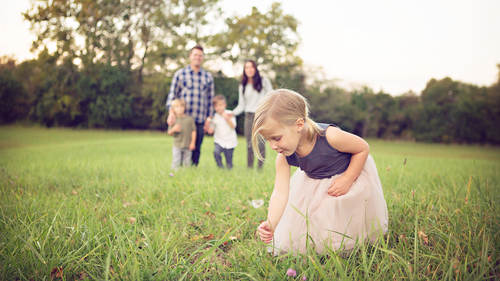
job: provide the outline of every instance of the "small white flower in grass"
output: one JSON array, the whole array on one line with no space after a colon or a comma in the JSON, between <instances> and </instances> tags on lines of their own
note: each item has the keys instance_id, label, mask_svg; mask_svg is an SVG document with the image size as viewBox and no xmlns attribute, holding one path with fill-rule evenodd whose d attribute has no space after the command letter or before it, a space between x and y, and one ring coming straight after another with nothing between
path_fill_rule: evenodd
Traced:
<instances>
[{"instance_id":1,"label":"small white flower in grass","mask_svg":"<svg viewBox=\"0 0 500 281\"><path fill-rule=\"evenodd\" d=\"M297 275L296 271L294 269L290 268L289 268L286 273L288 275L286 276L295 277Z\"/></svg>"},{"instance_id":2,"label":"small white flower in grass","mask_svg":"<svg viewBox=\"0 0 500 281\"><path fill-rule=\"evenodd\" d=\"M250 202L253 207L256 208L261 208L259 207L263 206L264 202L264 200L260 199L255 199L257 200L253 200Z\"/></svg>"}]
</instances>

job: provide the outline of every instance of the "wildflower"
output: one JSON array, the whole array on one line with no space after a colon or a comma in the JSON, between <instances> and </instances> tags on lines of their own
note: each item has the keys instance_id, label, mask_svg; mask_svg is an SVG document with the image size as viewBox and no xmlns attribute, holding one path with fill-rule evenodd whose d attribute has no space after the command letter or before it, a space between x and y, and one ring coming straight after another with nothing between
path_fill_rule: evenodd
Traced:
<instances>
[{"instance_id":1,"label":"wildflower","mask_svg":"<svg viewBox=\"0 0 500 281\"><path fill-rule=\"evenodd\" d=\"M302 278L303 281L306 281L307 279L308 278L304 275Z\"/></svg>"},{"instance_id":2,"label":"wildflower","mask_svg":"<svg viewBox=\"0 0 500 281\"><path fill-rule=\"evenodd\" d=\"M169 176L172 177L175 175L172 173L170 173Z\"/></svg>"},{"instance_id":3,"label":"wildflower","mask_svg":"<svg viewBox=\"0 0 500 281\"><path fill-rule=\"evenodd\" d=\"M258 208L262 206L263 206L264 202L264 200L260 199L256 199L258 200L253 200L252 199L251 204L254 208Z\"/></svg>"},{"instance_id":4,"label":"wildflower","mask_svg":"<svg viewBox=\"0 0 500 281\"><path fill-rule=\"evenodd\" d=\"M286 276L295 277L297 275L296 271L294 269L290 268L289 268L286 273L288 275Z\"/></svg>"}]
</instances>

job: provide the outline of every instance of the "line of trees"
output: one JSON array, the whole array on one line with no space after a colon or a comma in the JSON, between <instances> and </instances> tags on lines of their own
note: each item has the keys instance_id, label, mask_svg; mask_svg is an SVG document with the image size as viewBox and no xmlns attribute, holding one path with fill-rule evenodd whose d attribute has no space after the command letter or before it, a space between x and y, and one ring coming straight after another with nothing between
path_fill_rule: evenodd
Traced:
<instances>
[{"instance_id":1,"label":"line of trees","mask_svg":"<svg viewBox=\"0 0 500 281\"><path fill-rule=\"evenodd\" d=\"M500 64L497 64L499 72L497 82L488 87L481 87L446 78L439 80L433 79L429 80L424 90L419 94L411 92L398 96L392 96L387 93L381 92L375 93L372 89L368 88L352 91L348 91L334 86L323 88L324 84L320 80L316 86L308 87L306 94L310 101L313 109L312 115L317 121L336 122L346 129L361 136L391 139L413 139L418 141L452 143L487 143L500 144L500 132L498 128L500 123Z\"/></svg>"},{"instance_id":2,"label":"line of trees","mask_svg":"<svg viewBox=\"0 0 500 281\"><path fill-rule=\"evenodd\" d=\"M498 81L489 87L480 87L447 78L440 80L431 79L420 94L410 92L400 96L392 96L388 93L374 91L367 87L350 91L338 87L330 81L318 79L311 83L305 83L308 77L296 52L300 39L297 32L298 21L292 16L284 13L279 3L273 3L267 12L252 8L249 14L242 16L225 16L218 0L95 0L55 0L51 1L35 1L24 14L38 38L32 44L38 58L18 63L9 57L0 58L0 123L31 122L45 125L88 128L165 129L165 102L173 72L187 63L187 46L201 41L206 50L206 67L214 74L216 92L227 96L229 109L236 106L238 79L222 75L220 65L231 63L241 70L243 61L248 58L256 59L262 72L271 77L275 86L293 89L307 96L313 109L312 116L317 121L340 124L344 129L365 137L414 139L419 141L485 143L500 144L500 131L495 126L500 123L500 64Z\"/></svg>"}]
</instances>

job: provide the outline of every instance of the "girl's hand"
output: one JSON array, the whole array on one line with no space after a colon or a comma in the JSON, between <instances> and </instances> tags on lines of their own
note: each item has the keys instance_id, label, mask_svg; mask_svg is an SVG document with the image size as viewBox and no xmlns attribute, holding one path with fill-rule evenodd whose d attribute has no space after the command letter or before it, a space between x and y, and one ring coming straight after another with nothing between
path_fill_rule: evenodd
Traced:
<instances>
[{"instance_id":1,"label":"girl's hand","mask_svg":"<svg viewBox=\"0 0 500 281\"><path fill-rule=\"evenodd\" d=\"M194 143L190 143L189 148L190 151L193 151L195 148L195 144Z\"/></svg>"},{"instance_id":2,"label":"girl's hand","mask_svg":"<svg viewBox=\"0 0 500 281\"><path fill-rule=\"evenodd\" d=\"M261 240L265 243L269 243L272 241L274 232L271 228L267 220L263 222L258 226L257 231L259 235Z\"/></svg>"},{"instance_id":3,"label":"girl's hand","mask_svg":"<svg viewBox=\"0 0 500 281\"><path fill-rule=\"evenodd\" d=\"M343 174L336 178L328 190L328 195L336 197L344 195L349 191L351 186L352 186L353 182L350 178Z\"/></svg>"}]
</instances>

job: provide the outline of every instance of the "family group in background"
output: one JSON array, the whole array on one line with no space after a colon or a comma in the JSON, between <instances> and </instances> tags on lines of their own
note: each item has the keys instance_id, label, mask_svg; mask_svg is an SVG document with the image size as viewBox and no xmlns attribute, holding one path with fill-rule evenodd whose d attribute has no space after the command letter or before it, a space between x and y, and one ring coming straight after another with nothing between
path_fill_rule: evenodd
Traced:
<instances>
[{"instance_id":1,"label":"family group in background","mask_svg":"<svg viewBox=\"0 0 500 281\"><path fill-rule=\"evenodd\" d=\"M265 159L265 141L276 152L274 189L270 198L267 217L256 229L262 242L273 244L267 249L274 254L289 253L305 253L310 249L322 254L329 250L352 250L358 242L374 242L388 231L388 214L381 183L374 160L369 153L369 144L360 137L344 131L335 125L315 123L310 117L307 100L301 94L285 89L273 90L270 81L260 75L255 61L249 60L245 62L239 91L238 104L232 111L226 109L226 100L223 95L214 96L214 83L212 75L202 68L203 49L196 45L189 53L190 64L175 73L167 100L169 134L174 136L172 169L189 164L189 156L194 166L198 165L204 133L214 134L214 157L218 167L223 168L222 154L226 161L226 168L231 169L234 149L237 144L235 116L244 113L244 131L247 144L247 166L253 168L255 153L258 159L257 168L261 168ZM291 166L299 167L291 176Z\"/></svg>"},{"instance_id":2,"label":"family group in background","mask_svg":"<svg viewBox=\"0 0 500 281\"><path fill-rule=\"evenodd\" d=\"M168 113L167 122L169 128L176 125L176 114L172 104L174 100L179 99L185 103L185 115L193 118L196 129L194 148L186 147L182 148L182 156L187 155L191 152L191 163L181 161L182 165L198 165L200 157L204 133L214 134L214 158L218 167L223 167L221 156L223 153L226 163L226 168L230 169L233 167L232 158L234 150L237 144L236 129L236 116L244 112L244 131L247 148L247 166L252 169L254 161L254 153L251 141L251 132L255 111L260 101L273 89L270 80L261 76L255 61L249 60L245 62L241 82L238 88L239 95L238 104L232 111L226 109L226 100L222 94L219 98L215 98L213 75L201 67L204 57L203 47L197 45L190 50L189 55L190 64L174 73L166 104ZM176 157L179 152L178 144L174 141L174 146L172 150L172 168L176 169L180 166ZM265 155L265 143L261 141L258 145L259 154ZM174 131L170 134L170 129L169 134L174 136L174 139L182 138L178 135L186 132ZM263 160L258 159L257 168L262 168ZM221 108L222 112L217 112L216 105Z\"/></svg>"}]
</instances>

